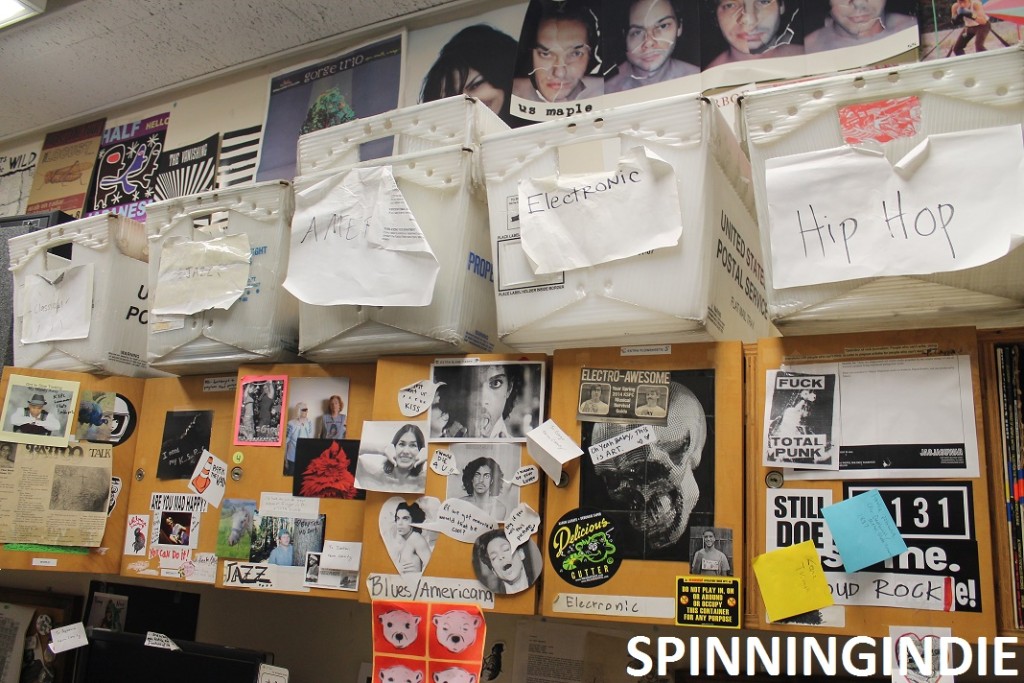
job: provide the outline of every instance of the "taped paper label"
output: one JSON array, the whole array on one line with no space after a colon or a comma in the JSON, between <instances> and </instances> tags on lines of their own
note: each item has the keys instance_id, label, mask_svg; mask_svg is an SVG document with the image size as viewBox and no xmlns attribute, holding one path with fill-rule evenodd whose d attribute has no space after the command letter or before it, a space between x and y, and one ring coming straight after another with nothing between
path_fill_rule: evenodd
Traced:
<instances>
[{"instance_id":1,"label":"taped paper label","mask_svg":"<svg viewBox=\"0 0 1024 683\"><path fill-rule=\"evenodd\" d=\"M154 305L151 311L151 315L192 315L208 309L228 309L241 297L247 285L250 269L250 247L248 235L242 233L203 241L169 239L161 251Z\"/></svg>"}]
</instances>

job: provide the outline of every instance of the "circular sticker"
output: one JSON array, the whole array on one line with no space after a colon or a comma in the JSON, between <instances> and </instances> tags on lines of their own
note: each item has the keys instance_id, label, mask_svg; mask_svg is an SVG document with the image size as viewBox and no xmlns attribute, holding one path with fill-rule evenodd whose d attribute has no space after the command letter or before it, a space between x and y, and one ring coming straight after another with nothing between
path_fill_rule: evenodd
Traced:
<instances>
[{"instance_id":1,"label":"circular sticker","mask_svg":"<svg viewBox=\"0 0 1024 683\"><path fill-rule=\"evenodd\" d=\"M553 569L564 580L575 587L590 588L598 586L609 580L617 571L621 562L618 554L613 522L602 512L596 509L578 508L565 514L556 522L550 535L548 555Z\"/></svg>"},{"instance_id":2,"label":"circular sticker","mask_svg":"<svg viewBox=\"0 0 1024 683\"><path fill-rule=\"evenodd\" d=\"M473 552L473 566L478 580L496 594L515 594L526 590L535 583L542 569L543 562L539 548L534 540L530 539L514 549L502 529L496 529L484 533L475 540Z\"/></svg>"},{"instance_id":3,"label":"circular sticker","mask_svg":"<svg viewBox=\"0 0 1024 683\"><path fill-rule=\"evenodd\" d=\"M236 451L232 456L232 460L234 464L241 464L244 459L244 454L240 451Z\"/></svg>"},{"instance_id":4,"label":"circular sticker","mask_svg":"<svg viewBox=\"0 0 1024 683\"><path fill-rule=\"evenodd\" d=\"M77 416L78 424L75 435L77 439L110 444L115 447L129 439L133 432L137 421L137 414L135 408L127 398L120 394L104 391L84 391L81 396Z\"/></svg>"}]
</instances>

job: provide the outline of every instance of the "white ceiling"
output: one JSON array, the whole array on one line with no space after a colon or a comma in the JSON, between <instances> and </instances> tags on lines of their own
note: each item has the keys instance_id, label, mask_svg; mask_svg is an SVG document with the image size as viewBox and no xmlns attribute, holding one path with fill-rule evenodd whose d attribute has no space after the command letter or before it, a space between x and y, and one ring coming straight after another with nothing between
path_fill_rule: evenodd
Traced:
<instances>
[{"instance_id":1,"label":"white ceiling","mask_svg":"<svg viewBox=\"0 0 1024 683\"><path fill-rule=\"evenodd\" d=\"M46 14L0 31L0 142L31 133L53 130L57 125L110 109L117 105L184 82L237 68L247 63L422 10L448 4L467 4L462 0L49 0Z\"/></svg>"}]
</instances>

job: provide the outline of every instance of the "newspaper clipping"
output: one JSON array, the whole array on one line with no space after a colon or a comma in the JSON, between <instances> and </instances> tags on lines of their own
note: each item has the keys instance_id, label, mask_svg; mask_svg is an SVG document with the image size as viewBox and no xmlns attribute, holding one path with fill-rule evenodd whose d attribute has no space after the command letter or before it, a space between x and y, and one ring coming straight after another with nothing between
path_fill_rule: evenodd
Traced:
<instances>
[{"instance_id":1,"label":"newspaper clipping","mask_svg":"<svg viewBox=\"0 0 1024 683\"><path fill-rule=\"evenodd\" d=\"M0 543L45 543L53 545L99 547L104 533L110 496L112 461L112 445L80 442L67 448L26 444L10 444L14 462L7 457L0 458Z\"/></svg>"}]
</instances>

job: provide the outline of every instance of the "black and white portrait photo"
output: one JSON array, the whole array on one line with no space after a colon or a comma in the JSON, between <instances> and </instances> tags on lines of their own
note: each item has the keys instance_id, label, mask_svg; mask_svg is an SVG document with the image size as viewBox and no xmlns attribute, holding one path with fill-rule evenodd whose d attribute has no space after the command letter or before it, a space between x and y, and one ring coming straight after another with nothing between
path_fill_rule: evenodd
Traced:
<instances>
[{"instance_id":1,"label":"black and white portrait photo","mask_svg":"<svg viewBox=\"0 0 1024 683\"><path fill-rule=\"evenodd\" d=\"M355 488L365 490L405 493L421 493L425 492L427 461L427 441L424 432L427 424L422 421L412 422L390 421L365 421L363 426L355 472Z\"/></svg>"},{"instance_id":2,"label":"black and white portrait photo","mask_svg":"<svg viewBox=\"0 0 1024 683\"><path fill-rule=\"evenodd\" d=\"M714 527L703 527L691 526L690 537L690 573L696 575L732 576L734 572L733 551L733 535L731 529Z\"/></svg>"},{"instance_id":3,"label":"black and white portrait photo","mask_svg":"<svg viewBox=\"0 0 1024 683\"><path fill-rule=\"evenodd\" d=\"M690 561L690 526L710 526L714 519L714 413L715 379L713 370L671 371L666 426L650 425L657 440L594 465L588 456L581 459L580 506L600 509L616 523L619 556L629 559ZM581 445L585 452L594 445L635 428L640 425L583 422ZM741 495L738 482L736 495Z\"/></svg>"},{"instance_id":4,"label":"black and white portrait photo","mask_svg":"<svg viewBox=\"0 0 1024 683\"><path fill-rule=\"evenodd\" d=\"M379 529L386 548L398 572L403 575L421 575L429 562L437 539L437 532L421 528L423 523L436 521L439 502L437 498L425 497L407 500L401 497L396 496L388 499L383 505L379 514Z\"/></svg>"},{"instance_id":5,"label":"black and white portrait photo","mask_svg":"<svg viewBox=\"0 0 1024 683\"><path fill-rule=\"evenodd\" d=\"M430 410L430 440L525 441L525 434L540 424L543 413L544 381L543 362L504 361L454 365L433 365L431 381L444 384L439 387Z\"/></svg>"},{"instance_id":6,"label":"black and white portrait photo","mask_svg":"<svg viewBox=\"0 0 1024 683\"><path fill-rule=\"evenodd\" d=\"M474 542L473 559L474 570L479 581L496 594L514 594L524 591L535 583L542 569L541 553L536 543L531 539L517 548L512 547L502 529L496 529L483 534Z\"/></svg>"},{"instance_id":7,"label":"black and white portrait photo","mask_svg":"<svg viewBox=\"0 0 1024 683\"><path fill-rule=\"evenodd\" d=\"M459 473L448 476L446 497L461 499L470 502L498 522L503 522L519 502L519 487L510 482L521 462L521 446L510 443L456 443L450 447Z\"/></svg>"}]
</instances>

